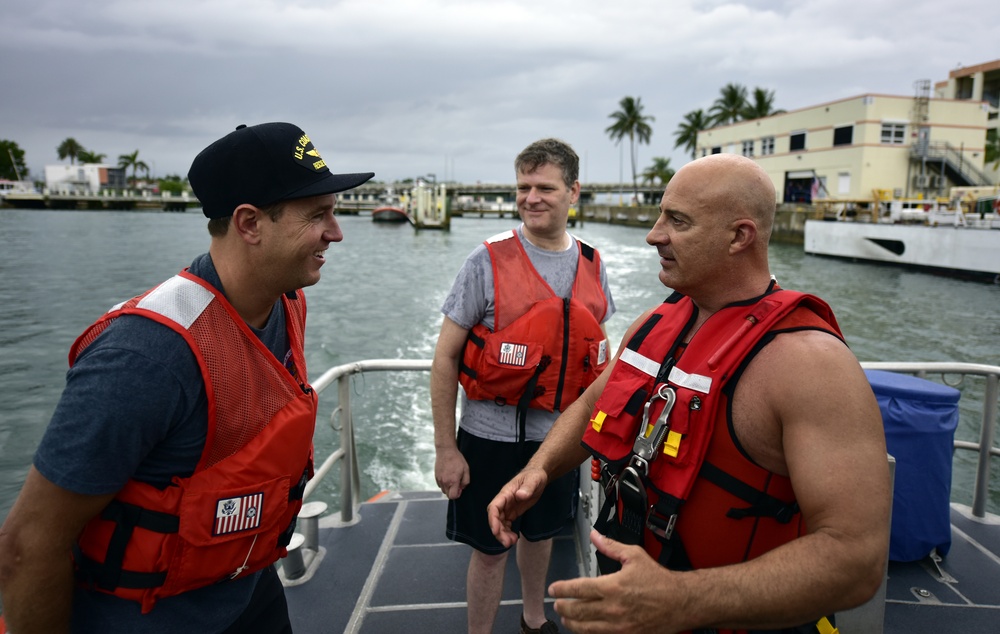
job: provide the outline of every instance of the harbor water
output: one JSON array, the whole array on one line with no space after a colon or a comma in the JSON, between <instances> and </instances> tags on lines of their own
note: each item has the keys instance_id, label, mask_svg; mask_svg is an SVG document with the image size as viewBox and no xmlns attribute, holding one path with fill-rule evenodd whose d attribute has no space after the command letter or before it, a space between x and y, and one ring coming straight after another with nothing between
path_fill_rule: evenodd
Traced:
<instances>
[{"instance_id":1,"label":"harbor water","mask_svg":"<svg viewBox=\"0 0 1000 634\"><path fill-rule=\"evenodd\" d=\"M185 213L0 209L0 518L7 517L64 383L69 345L80 332L109 307L171 276L208 248L209 239L201 211ZM345 240L330 247L320 283L308 289L307 362L312 377L335 365L368 358L430 359L442 319L439 309L457 271L469 251L485 238L515 225L511 218L454 218L449 232L415 231L409 226L374 224L369 216L340 216ZM832 304L851 347L861 361L960 361L1000 364L1000 286L960 281L881 266L804 256L801 246L776 244L771 247L771 270L783 287L813 292ZM364 498L386 488L433 489L434 450L427 373L401 375L364 374L353 378L352 394ZM656 252L644 242L645 229L590 222L571 231L598 247L605 260L618 312L606 326L614 347L634 317L670 293L658 282ZM315 440L318 461L337 447L340 438L327 421L336 404L335 389L324 394ZM956 457L953 501L970 503L975 456L970 453ZM964 404L958 438L978 441L979 404ZM988 509L1000 513L1000 497L995 492ZM994 489L1000 489L1000 467L993 468ZM829 389L837 390L837 378L831 375Z\"/></svg>"}]
</instances>

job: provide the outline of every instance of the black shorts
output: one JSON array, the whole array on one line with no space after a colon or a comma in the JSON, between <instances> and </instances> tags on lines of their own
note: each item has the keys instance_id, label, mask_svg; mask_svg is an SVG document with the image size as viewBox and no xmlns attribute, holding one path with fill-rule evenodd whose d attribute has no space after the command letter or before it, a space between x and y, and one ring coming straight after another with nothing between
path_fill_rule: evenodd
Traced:
<instances>
[{"instance_id":1,"label":"black shorts","mask_svg":"<svg viewBox=\"0 0 1000 634\"><path fill-rule=\"evenodd\" d=\"M471 480L458 499L449 501L446 534L449 539L467 544L486 554L499 554L508 550L494 536L489 526L486 508L502 487L520 471L540 446L541 442L502 442L484 439L470 434L459 428L457 438L458 447L469 465ZM563 529L567 521L574 517L578 498L578 470L574 470L548 484L537 503L522 516L513 521L512 530L530 541L539 541L553 537Z\"/></svg>"}]
</instances>

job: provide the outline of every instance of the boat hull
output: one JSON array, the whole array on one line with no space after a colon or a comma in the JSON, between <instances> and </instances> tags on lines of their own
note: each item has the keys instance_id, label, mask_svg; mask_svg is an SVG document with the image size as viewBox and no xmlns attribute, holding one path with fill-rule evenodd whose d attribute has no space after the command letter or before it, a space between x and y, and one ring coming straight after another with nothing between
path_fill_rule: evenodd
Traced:
<instances>
[{"instance_id":1,"label":"boat hull","mask_svg":"<svg viewBox=\"0 0 1000 634\"><path fill-rule=\"evenodd\" d=\"M372 218L374 222L389 223L405 223L409 221L409 217L405 211L401 208L395 207L379 207L372 211Z\"/></svg>"},{"instance_id":2,"label":"boat hull","mask_svg":"<svg viewBox=\"0 0 1000 634\"><path fill-rule=\"evenodd\" d=\"M972 277L992 281L1000 280L1000 230L979 229L955 227L851 222L830 222L809 220L805 223L804 250L809 254L893 264L963 277Z\"/></svg>"}]
</instances>

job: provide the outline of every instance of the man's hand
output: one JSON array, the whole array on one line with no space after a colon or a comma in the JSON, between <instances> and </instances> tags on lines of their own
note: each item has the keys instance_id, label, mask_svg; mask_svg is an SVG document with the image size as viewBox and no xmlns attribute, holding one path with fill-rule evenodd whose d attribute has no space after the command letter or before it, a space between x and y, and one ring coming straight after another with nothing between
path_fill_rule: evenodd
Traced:
<instances>
[{"instance_id":1,"label":"man's hand","mask_svg":"<svg viewBox=\"0 0 1000 634\"><path fill-rule=\"evenodd\" d=\"M438 486L448 499L455 499L459 498L463 490L469 483L470 479L468 463L457 447L447 449L438 449L436 453L435 470L435 478Z\"/></svg>"},{"instance_id":2,"label":"man's hand","mask_svg":"<svg viewBox=\"0 0 1000 634\"><path fill-rule=\"evenodd\" d=\"M596 531L591 531L591 540L601 553L622 563L622 569L614 574L553 582L547 592L557 600L553 606L567 628L580 634L661 632L666 633L682 631L688 628L677 622L680 605L664 595L663 576L674 574L658 564L639 546L625 545L605 537Z\"/></svg>"},{"instance_id":3,"label":"man's hand","mask_svg":"<svg viewBox=\"0 0 1000 634\"><path fill-rule=\"evenodd\" d=\"M504 486L489 505L487 511L489 524L496 538L506 547L512 546L517 540L517 535L512 529L512 522L537 502L548 482L548 477L542 469L527 467Z\"/></svg>"}]
</instances>

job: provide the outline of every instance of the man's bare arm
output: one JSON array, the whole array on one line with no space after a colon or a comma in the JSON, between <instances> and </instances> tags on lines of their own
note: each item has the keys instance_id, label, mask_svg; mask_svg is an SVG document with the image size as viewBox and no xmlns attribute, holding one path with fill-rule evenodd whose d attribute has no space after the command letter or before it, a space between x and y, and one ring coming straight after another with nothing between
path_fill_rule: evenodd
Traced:
<instances>
[{"instance_id":1,"label":"man's bare arm","mask_svg":"<svg viewBox=\"0 0 1000 634\"><path fill-rule=\"evenodd\" d=\"M0 530L0 594L3 600L4 616L9 630L18 634L67 632L69 627L74 585L71 554L73 545L85 524L105 507L114 495L88 496L71 492L55 485L31 466L20 495Z\"/></svg>"}]
</instances>

